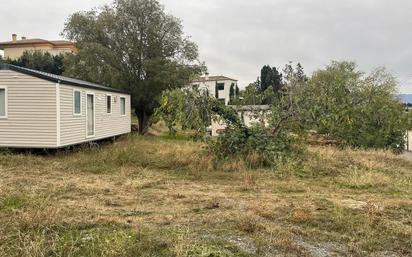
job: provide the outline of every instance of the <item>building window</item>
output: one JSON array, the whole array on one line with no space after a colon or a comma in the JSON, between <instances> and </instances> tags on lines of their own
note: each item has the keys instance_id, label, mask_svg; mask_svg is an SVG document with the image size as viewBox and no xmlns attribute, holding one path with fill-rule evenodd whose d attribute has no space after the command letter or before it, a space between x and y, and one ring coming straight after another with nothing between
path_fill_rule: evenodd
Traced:
<instances>
[{"instance_id":1,"label":"building window","mask_svg":"<svg viewBox=\"0 0 412 257\"><path fill-rule=\"evenodd\" d=\"M0 118L7 118L7 89L4 87L0 87Z\"/></svg>"},{"instance_id":2,"label":"building window","mask_svg":"<svg viewBox=\"0 0 412 257\"><path fill-rule=\"evenodd\" d=\"M224 99L218 99L218 101L222 103L224 106L226 104L226 100Z\"/></svg>"},{"instance_id":3,"label":"building window","mask_svg":"<svg viewBox=\"0 0 412 257\"><path fill-rule=\"evenodd\" d=\"M124 97L120 97L120 107L121 115L124 116L126 115L126 99Z\"/></svg>"},{"instance_id":4,"label":"building window","mask_svg":"<svg viewBox=\"0 0 412 257\"><path fill-rule=\"evenodd\" d=\"M77 90L76 89L73 93L73 111L74 115L81 115L81 91Z\"/></svg>"},{"instance_id":5,"label":"building window","mask_svg":"<svg viewBox=\"0 0 412 257\"><path fill-rule=\"evenodd\" d=\"M223 83L219 83L217 84L218 90L224 90L224 88L225 84Z\"/></svg>"},{"instance_id":6,"label":"building window","mask_svg":"<svg viewBox=\"0 0 412 257\"><path fill-rule=\"evenodd\" d=\"M106 112L109 114L113 113L112 112L112 97L111 95L107 95L106 98Z\"/></svg>"}]
</instances>

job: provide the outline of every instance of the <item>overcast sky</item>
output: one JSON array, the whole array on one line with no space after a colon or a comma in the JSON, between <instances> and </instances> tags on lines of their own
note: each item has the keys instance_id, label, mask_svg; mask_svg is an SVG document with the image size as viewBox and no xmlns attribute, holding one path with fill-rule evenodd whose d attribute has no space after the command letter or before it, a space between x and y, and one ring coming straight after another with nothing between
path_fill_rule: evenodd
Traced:
<instances>
[{"instance_id":1,"label":"overcast sky","mask_svg":"<svg viewBox=\"0 0 412 257\"><path fill-rule=\"evenodd\" d=\"M185 31L199 46L201 60L205 61L212 75L224 75L238 79L242 87L255 80L259 73L261 66L267 64L281 68L290 61L301 62L308 74L326 65L332 60L352 60L357 62L362 70L369 71L376 66L385 66L397 77L401 85L400 92L405 93L412 93L412 1L405 0L250 0L161 0L167 11L182 19ZM30 38L59 39L66 18L73 12L84 10L110 2L110 0L14 0L7 2L7 8L0 8L0 41L10 40L12 32Z\"/></svg>"}]
</instances>

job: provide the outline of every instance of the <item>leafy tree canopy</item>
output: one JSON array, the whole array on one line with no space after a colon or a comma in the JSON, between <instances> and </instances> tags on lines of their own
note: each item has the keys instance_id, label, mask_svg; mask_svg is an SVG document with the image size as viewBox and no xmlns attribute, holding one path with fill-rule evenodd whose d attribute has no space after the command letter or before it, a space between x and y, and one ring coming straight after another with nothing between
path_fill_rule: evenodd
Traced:
<instances>
[{"instance_id":1,"label":"leafy tree canopy","mask_svg":"<svg viewBox=\"0 0 412 257\"><path fill-rule=\"evenodd\" d=\"M307 113L305 121L306 125L322 134L327 134L337 139L344 145L366 148L382 148L391 149L398 152L402 151L404 146L404 136L407 126L407 118L402 105L397 98L397 83L394 77L383 68L376 69L372 73L367 75L357 70L356 64L352 62L333 62L324 69L317 71L308 82L306 92L306 109Z\"/></svg>"},{"instance_id":2,"label":"leafy tree canopy","mask_svg":"<svg viewBox=\"0 0 412 257\"><path fill-rule=\"evenodd\" d=\"M66 38L76 41L80 50L78 54L70 56L67 60L65 74L71 76L128 90L132 95L132 104L139 121L139 133L145 133L150 123L150 119L159 103L161 94L164 90L182 87L188 83L192 77L198 75L203 67L198 61L198 47L184 35L181 21L177 18L164 12L164 7L156 0L116 0L111 5L107 5L97 10L76 13L70 16L65 26L63 34Z\"/></svg>"},{"instance_id":3,"label":"leafy tree canopy","mask_svg":"<svg viewBox=\"0 0 412 257\"><path fill-rule=\"evenodd\" d=\"M206 133L208 126L210 126L212 118L212 105L219 102L216 99L208 96L206 91L203 91L196 88L192 89L183 89L168 90L163 92L160 106L156 111L156 116L160 117L165 123L169 130L169 135L175 135L177 131L177 127L180 126L182 130L192 130L196 131L196 137L202 137Z\"/></svg>"}]
</instances>

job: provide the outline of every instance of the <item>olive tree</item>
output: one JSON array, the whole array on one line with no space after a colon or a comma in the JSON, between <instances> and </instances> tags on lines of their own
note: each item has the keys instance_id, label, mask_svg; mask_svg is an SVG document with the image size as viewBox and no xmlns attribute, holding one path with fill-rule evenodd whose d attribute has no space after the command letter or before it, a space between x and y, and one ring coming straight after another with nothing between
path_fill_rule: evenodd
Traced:
<instances>
[{"instance_id":1,"label":"olive tree","mask_svg":"<svg viewBox=\"0 0 412 257\"><path fill-rule=\"evenodd\" d=\"M164 90L182 87L188 83L190 79L201 71L202 66L198 61L198 50L196 44L184 35L182 23L178 18L166 13L163 6L156 0L116 0L111 4L91 11L74 13L68 19L62 34L67 38L76 42L79 49L78 53L67 58L65 74L74 77L113 86L129 91L132 95L132 105L139 122L139 133L145 133L150 123L150 119L159 105L160 96Z\"/></svg>"},{"instance_id":2,"label":"olive tree","mask_svg":"<svg viewBox=\"0 0 412 257\"><path fill-rule=\"evenodd\" d=\"M381 148L390 149L396 152L402 151L404 146L404 136L407 125L407 120L404 108L397 98L397 83L395 78L383 68L376 69L368 75L357 70L356 64L352 62L333 62L324 69L316 72L309 81L306 96L306 117L305 122L307 127L315 130L319 133L329 135L335 138L343 145L354 147L371 148Z\"/></svg>"}]
</instances>

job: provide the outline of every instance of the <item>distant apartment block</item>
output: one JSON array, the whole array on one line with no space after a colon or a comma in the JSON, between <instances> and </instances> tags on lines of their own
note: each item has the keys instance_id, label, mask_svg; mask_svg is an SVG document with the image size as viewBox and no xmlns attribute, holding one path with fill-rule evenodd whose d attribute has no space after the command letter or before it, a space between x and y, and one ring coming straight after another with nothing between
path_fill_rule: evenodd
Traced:
<instances>
[{"instance_id":1,"label":"distant apartment block","mask_svg":"<svg viewBox=\"0 0 412 257\"><path fill-rule=\"evenodd\" d=\"M236 94L237 82L239 81L223 76L212 76L206 75L200 77L192 82L191 87L197 87L202 90L206 90L210 96L212 96L222 101L225 105L229 105L231 97ZM231 96L231 91L233 95Z\"/></svg>"},{"instance_id":2,"label":"distant apartment block","mask_svg":"<svg viewBox=\"0 0 412 257\"><path fill-rule=\"evenodd\" d=\"M17 35L13 33L11 41L4 42L0 42L0 50L4 50L4 58L17 59L22 56L25 51L35 51L37 50L47 52L53 55L57 55L65 53L77 52L78 51L74 43L69 41L63 40L56 40L52 41L41 39L35 38L37 39L28 39L23 37L19 40L17 39Z\"/></svg>"}]
</instances>

